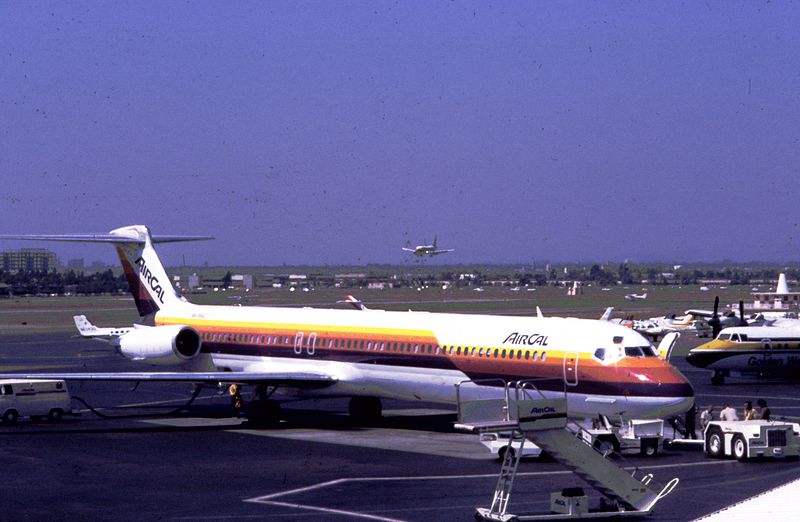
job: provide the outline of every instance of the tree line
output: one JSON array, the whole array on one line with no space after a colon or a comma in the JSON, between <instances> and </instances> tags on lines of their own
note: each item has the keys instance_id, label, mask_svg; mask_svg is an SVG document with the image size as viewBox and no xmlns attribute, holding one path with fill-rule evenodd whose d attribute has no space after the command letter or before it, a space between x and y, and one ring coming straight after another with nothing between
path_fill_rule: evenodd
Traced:
<instances>
[{"instance_id":1,"label":"tree line","mask_svg":"<svg viewBox=\"0 0 800 522\"><path fill-rule=\"evenodd\" d=\"M0 294L8 295L67 294L103 294L127 292L128 286L127 281L123 273L116 277L111 269L105 271L87 274L70 270L62 272L25 271L13 272L0 270Z\"/></svg>"}]
</instances>

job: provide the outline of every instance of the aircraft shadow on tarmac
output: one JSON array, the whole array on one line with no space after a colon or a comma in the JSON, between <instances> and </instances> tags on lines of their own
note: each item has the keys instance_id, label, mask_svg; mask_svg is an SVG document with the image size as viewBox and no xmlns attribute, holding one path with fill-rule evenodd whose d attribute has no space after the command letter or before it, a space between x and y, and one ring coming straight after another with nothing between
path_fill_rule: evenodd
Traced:
<instances>
[{"instance_id":1,"label":"aircraft shadow on tarmac","mask_svg":"<svg viewBox=\"0 0 800 522\"><path fill-rule=\"evenodd\" d=\"M241 429L250 429L275 431L301 429L343 432L356 432L375 428L446 433L453 432L453 425L456 419L455 413L427 413L421 415L412 409L406 414L401 410L396 410L376 421L367 423L355 423L345 412L293 407L283 408L282 421L275 427L266 427L249 421L244 417L238 416L231 406L224 404L192 405L180 412L170 411L162 413L166 406L145 405L133 407L111 408L101 407L104 417L99 417L88 411L83 411L79 417L69 417L57 423L40 420L22 420L13 426L0 425L0 436L37 435L41 436L86 433L124 433L218 431ZM160 421L179 421L191 418L194 422L187 424L173 423L151 424Z\"/></svg>"}]
</instances>

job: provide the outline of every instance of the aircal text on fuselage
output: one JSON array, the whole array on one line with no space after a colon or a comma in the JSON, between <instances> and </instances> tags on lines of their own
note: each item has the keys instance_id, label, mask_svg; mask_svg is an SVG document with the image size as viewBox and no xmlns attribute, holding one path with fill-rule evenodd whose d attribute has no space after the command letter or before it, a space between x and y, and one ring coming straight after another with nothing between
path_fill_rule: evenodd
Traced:
<instances>
[{"instance_id":1,"label":"aircal text on fuselage","mask_svg":"<svg viewBox=\"0 0 800 522\"><path fill-rule=\"evenodd\" d=\"M502 344L525 345L532 346L536 345L541 346L548 346L548 336L535 333L529 334L521 334L517 332L514 332L506 337Z\"/></svg>"}]
</instances>

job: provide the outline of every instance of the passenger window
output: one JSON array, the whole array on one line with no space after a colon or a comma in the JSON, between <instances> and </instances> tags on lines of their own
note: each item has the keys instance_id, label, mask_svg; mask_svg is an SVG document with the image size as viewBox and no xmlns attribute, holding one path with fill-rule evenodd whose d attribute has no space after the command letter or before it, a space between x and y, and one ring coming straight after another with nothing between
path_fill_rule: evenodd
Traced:
<instances>
[{"instance_id":1,"label":"passenger window","mask_svg":"<svg viewBox=\"0 0 800 522\"><path fill-rule=\"evenodd\" d=\"M541 359L540 359L543 363L546 359L546 352L542 352L541 355Z\"/></svg>"},{"instance_id":2,"label":"passenger window","mask_svg":"<svg viewBox=\"0 0 800 522\"><path fill-rule=\"evenodd\" d=\"M484 349L482 348L480 348L478 352L478 354L481 358L482 357L484 353Z\"/></svg>"},{"instance_id":3,"label":"passenger window","mask_svg":"<svg viewBox=\"0 0 800 522\"><path fill-rule=\"evenodd\" d=\"M518 360L521 359L522 355L522 350L518 350L517 353L517 358Z\"/></svg>"},{"instance_id":4,"label":"passenger window","mask_svg":"<svg viewBox=\"0 0 800 522\"><path fill-rule=\"evenodd\" d=\"M594 355L595 357L601 361L603 361L605 357L606 351L604 348L599 348L595 350Z\"/></svg>"},{"instance_id":5,"label":"passenger window","mask_svg":"<svg viewBox=\"0 0 800 522\"><path fill-rule=\"evenodd\" d=\"M501 358L505 358L506 356L506 352L507 352L504 348L501 353Z\"/></svg>"},{"instance_id":6,"label":"passenger window","mask_svg":"<svg viewBox=\"0 0 800 522\"><path fill-rule=\"evenodd\" d=\"M530 353L527 349L525 352L525 359L529 361Z\"/></svg>"},{"instance_id":7,"label":"passenger window","mask_svg":"<svg viewBox=\"0 0 800 522\"><path fill-rule=\"evenodd\" d=\"M471 356L474 357L476 352L476 348L474 346L471 350Z\"/></svg>"},{"instance_id":8,"label":"passenger window","mask_svg":"<svg viewBox=\"0 0 800 522\"><path fill-rule=\"evenodd\" d=\"M497 358L499 354L499 349L495 349L494 352L494 357Z\"/></svg>"}]
</instances>

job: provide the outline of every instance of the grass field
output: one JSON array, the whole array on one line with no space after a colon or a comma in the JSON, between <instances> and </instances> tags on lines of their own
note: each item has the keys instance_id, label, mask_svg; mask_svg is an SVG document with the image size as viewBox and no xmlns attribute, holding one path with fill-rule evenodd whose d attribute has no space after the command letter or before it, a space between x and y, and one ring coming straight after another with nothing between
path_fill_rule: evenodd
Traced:
<instances>
[{"instance_id":1,"label":"grass field","mask_svg":"<svg viewBox=\"0 0 800 522\"><path fill-rule=\"evenodd\" d=\"M350 293L363 300L368 307L389 310L408 310L478 314L535 315L538 305L546 315L598 318L607 306L615 306L614 317L632 316L639 318L681 313L690 308L712 309L714 295L719 295L723 305L750 299L750 287L736 286L702 292L695 286L681 287L648 287L646 300L625 301L624 296L630 293L642 293L642 287L614 287L604 292L598 287L585 287L582 296L569 297L563 288L539 287L532 291L488 287L482 292L466 289L395 289L383 290L327 289L291 292L286 289L260 289L245 293L240 290L186 295L195 304L284 306L346 307L350 305L335 304ZM127 295L107 296L14 297L0 300L0 334L75 332L72 316L83 314L99 326L123 326L131 324L138 318L133 299Z\"/></svg>"}]
</instances>

